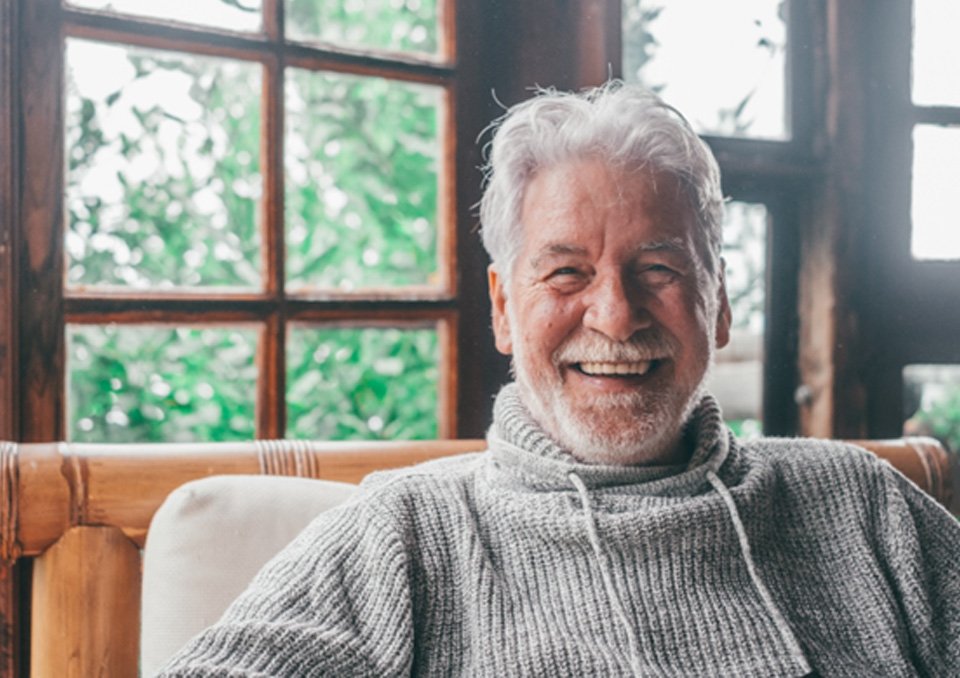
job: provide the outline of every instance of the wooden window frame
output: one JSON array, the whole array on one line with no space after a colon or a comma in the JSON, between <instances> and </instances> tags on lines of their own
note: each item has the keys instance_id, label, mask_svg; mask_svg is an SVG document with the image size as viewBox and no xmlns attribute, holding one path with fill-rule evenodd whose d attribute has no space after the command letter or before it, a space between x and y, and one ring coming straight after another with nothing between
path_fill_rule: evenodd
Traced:
<instances>
[{"instance_id":1,"label":"wooden window frame","mask_svg":"<svg viewBox=\"0 0 960 678\"><path fill-rule=\"evenodd\" d=\"M478 253L471 207L479 197L479 157L474 142L484 123L485 108L475 101L486 88L476 80L483 74L473 60L459 57L458 45L476 54L478 39L464 28L476 19L477 2L446 0L440 27L444 49L435 59L281 41L283 0L264 0L264 33L247 34L61 6L59 0L4 0L5 54L13 63L3 79L6 107L2 132L10 143L10 163L4 163L4 228L0 233L0 254L10 259L0 276L0 289L21 313L7 313L5 355L18 358L3 365L13 372L0 372L0 385L9 396L11 407L2 407L7 436L24 441L61 440L65 433L65 327L75 323L167 324L258 323L264 328L259 348L256 437L282 437L285 432L285 327L292 323L435 324L440 335L438 437L475 436L483 432L486 410L478 383L484 376L475 369L460 375L464 352L458 344L461 333L479 331L476 315L487 316L485 295L481 284L485 255ZM64 287L63 219L65 174L61 164L49 160L63 157L63 47L68 37L242 60L263 66L262 121L264 194L262 228L265 255L263 291L252 292L72 290ZM438 287L364 290L356 294L321 291L284 291L283 203L284 161L281 143L284 121L283 73L286 66L373 76L442 87L438 216Z\"/></svg>"},{"instance_id":2,"label":"wooden window frame","mask_svg":"<svg viewBox=\"0 0 960 678\"><path fill-rule=\"evenodd\" d=\"M884 84L870 91L868 181L875 189L869 212L874 231L864 244L867 252L863 274L872 293L865 301L865 322L869 335L883 338L869 352L870 369L864 369L868 396L867 429L875 436L901 435L904 415L903 368L912 364L960 364L960 308L955 299L960 286L960 261L916 261L911 254L911 206L913 149L912 132L917 125L960 125L960 106L930 106L913 104L911 87L913 2L899 3L880 3L867 26L871 81Z\"/></svg>"}]
</instances>

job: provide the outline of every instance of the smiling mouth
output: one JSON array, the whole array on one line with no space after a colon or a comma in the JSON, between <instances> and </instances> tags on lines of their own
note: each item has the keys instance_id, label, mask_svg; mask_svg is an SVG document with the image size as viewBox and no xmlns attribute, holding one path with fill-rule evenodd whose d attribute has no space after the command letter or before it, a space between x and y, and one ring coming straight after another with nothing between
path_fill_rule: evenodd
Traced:
<instances>
[{"instance_id":1,"label":"smiling mouth","mask_svg":"<svg viewBox=\"0 0 960 678\"><path fill-rule=\"evenodd\" d=\"M580 372L588 376L609 377L637 377L645 375L660 362L656 360L650 361L620 362L584 362L576 363L572 366Z\"/></svg>"}]
</instances>

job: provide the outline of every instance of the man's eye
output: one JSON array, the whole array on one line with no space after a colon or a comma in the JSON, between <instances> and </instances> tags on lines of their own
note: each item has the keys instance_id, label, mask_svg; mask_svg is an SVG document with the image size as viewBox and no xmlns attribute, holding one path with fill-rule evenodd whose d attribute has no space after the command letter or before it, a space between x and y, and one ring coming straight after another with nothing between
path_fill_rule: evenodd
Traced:
<instances>
[{"instance_id":1,"label":"man's eye","mask_svg":"<svg viewBox=\"0 0 960 678\"><path fill-rule=\"evenodd\" d=\"M678 276L678 272L668 266L657 264L644 267L640 271L640 276L643 282L650 284L665 284L673 281Z\"/></svg>"},{"instance_id":2,"label":"man's eye","mask_svg":"<svg viewBox=\"0 0 960 678\"><path fill-rule=\"evenodd\" d=\"M581 279L583 277L583 273L579 268L571 266L564 266L552 270L547 277L550 280L557 282L565 283Z\"/></svg>"},{"instance_id":3,"label":"man's eye","mask_svg":"<svg viewBox=\"0 0 960 678\"><path fill-rule=\"evenodd\" d=\"M570 266L564 266L551 270L545 280L549 284L558 290L571 291L581 288L585 281L585 274L581 269Z\"/></svg>"}]
</instances>

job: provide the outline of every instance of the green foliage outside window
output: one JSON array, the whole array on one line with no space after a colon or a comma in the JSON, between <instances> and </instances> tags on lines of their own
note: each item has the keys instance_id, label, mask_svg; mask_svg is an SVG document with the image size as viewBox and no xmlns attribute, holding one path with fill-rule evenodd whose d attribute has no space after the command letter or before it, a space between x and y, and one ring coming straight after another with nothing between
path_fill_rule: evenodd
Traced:
<instances>
[{"instance_id":1,"label":"green foliage outside window","mask_svg":"<svg viewBox=\"0 0 960 678\"><path fill-rule=\"evenodd\" d=\"M935 437L942 441L954 454L960 454L960 365L907 365L903 373L905 419L904 432L909 435L922 435Z\"/></svg>"},{"instance_id":2,"label":"green foliage outside window","mask_svg":"<svg viewBox=\"0 0 960 678\"><path fill-rule=\"evenodd\" d=\"M254 401L256 389L256 369L254 365L257 331L247 328L173 329L162 326L68 326L69 399L69 438L76 441L133 442L232 440L252 439L254 435Z\"/></svg>"},{"instance_id":3,"label":"green foliage outside window","mask_svg":"<svg viewBox=\"0 0 960 678\"><path fill-rule=\"evenodd\" d=\"M286 0L286 20L288 37L298 40L317 40L357 48L369 48L411 52L434 53L438 48L438 0Z\"/></svg>"},{"instance_id":4,"label":"green foliage outside window","mask_svg":"<svg viewBox=\"0 0 960 678\"><path fill-rule=\"evenodd\" d=\"M285 130L287 273L288 288L319 287L349 291L361 288L435 284L437 267L438 131L439 88L374 78L290 69L286 83L287 121Z\"/></svg>"},{"instance_id":5,"label":"green foliage outside window","mask_svg":"<svg viewBox=\"0 0 960 678\"><path fill-rule=\"evenodd\" d=\"M133 290L263 288L261 113L263 70L257 63L68 39L66 52L67 284L73 288L119 287ZM442 87L336 73L288 68L284 75L287 116L284 135L287 291L310 287L344 290L436 284ZM255 433L257 329L75 325L68 328L68 438L92 441L225 440L252 438ZM339 328L293 328L288 331L287 395L289 436L304 438L429 438L437 435L439 341L435 329ZM288 29L308 40L312 26L338 26L342 36L314 35L318 39L433 53L439 46L436 0L305 2L287 2ZM335 347L325 359L323 346Z\"/></svg>"},{"instance_id":6,"label":"green foliage outside window","mask_svg":"<svg viewBox=\"0 0 960 678\"><path fill-rule=\"evenodd\" d=\"M945 442L954 454L960 454L960 387L956 387L941 401L935 403L929 409L918 411L915 416L915 420L923 427L923 432L927 432Z\"/></svg>"},{"instance_id":7,"label":"green foliage outside window","mask_svg":"<svg viewBox=\"0 0 960 678\"><path fill-rule=\"evenodd\" d=\"M260 68L252 64L70 40L67 49L68 72L67 127L68 283L75 285L118 285L137 289L210 286L257 286L261 285L259 207L262 185L260 170Z\"/></svg>"},{"instance_id":8,"label":"green foliage outside window","mask_svg":"<svg viewBox=\"0 0 960 678\"><path fill-rule=\"evenodd\" d=\"M358 328L317 329L313 328L295 328L288 334L288 437L311 439L426 439L437 437L436 398L439 371L437 365L438 337L434 329Z\"/></svg>"}]
</instances>

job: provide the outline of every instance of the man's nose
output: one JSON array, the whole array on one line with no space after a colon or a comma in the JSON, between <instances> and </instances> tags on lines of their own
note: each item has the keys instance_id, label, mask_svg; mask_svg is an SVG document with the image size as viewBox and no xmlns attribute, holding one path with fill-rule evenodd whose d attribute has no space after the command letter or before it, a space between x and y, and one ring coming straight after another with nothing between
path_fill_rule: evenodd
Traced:
<instances>
[{"instance_id":1,"label":"man's nose","mask_svg":"<svg viewBox=\"0 0 960 678\"><path fill-rule=\"evenodd\" d=\"M638 331L651 326L651 318L642 299L642 291L638 289L631 289L621 275L611 275L603 278L594 279L585 301L586 305L583 318L583 324L586 328L602 333L612 340L620 342L626 341Z\"/></svg>"}]
</instances>

